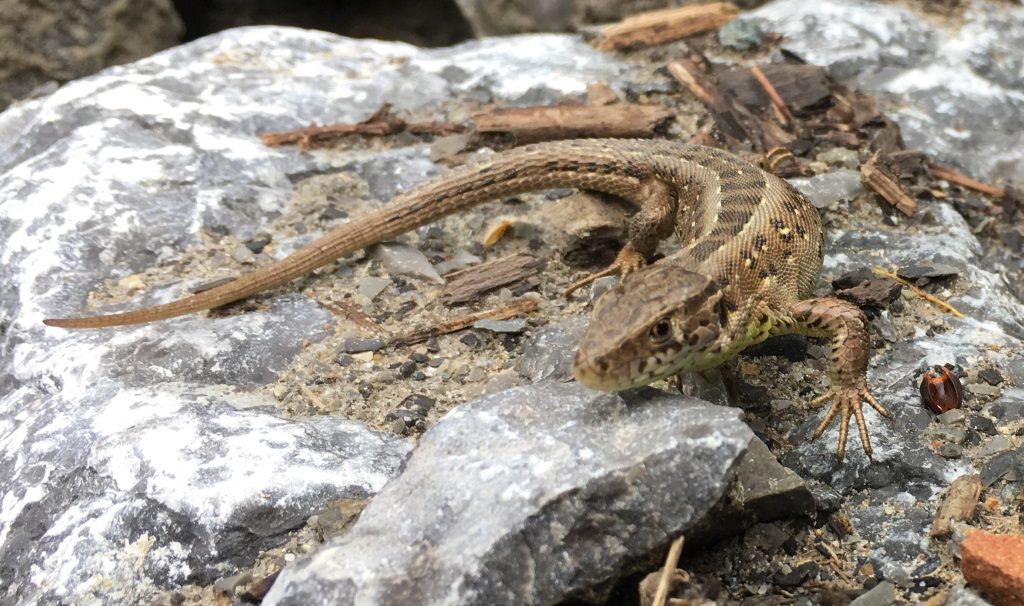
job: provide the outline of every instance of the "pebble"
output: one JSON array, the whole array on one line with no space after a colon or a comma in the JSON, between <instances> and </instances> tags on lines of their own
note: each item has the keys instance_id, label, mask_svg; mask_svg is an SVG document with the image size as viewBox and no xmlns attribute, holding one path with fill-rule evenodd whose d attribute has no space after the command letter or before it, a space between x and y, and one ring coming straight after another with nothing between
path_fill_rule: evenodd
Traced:
<instances>
[{"instance_id":1,"label":"pebble","mask_svg":"<svg viewBox=\"0 0 1024 606\"><path fill-rule=\"evenodd\" d=\"M479 382L484 380L487 376L487 372L483 368L476 366L471 369L466 376L465 379L466 382Z\"/></svg>"},{"instance_id":2,"label":"pebble","mask_svg":"<svg viewBox=\"0 0 1024 606\"><path fill-rule=\"evenodd\" d=\"M1003 391L1000 387L984 383L974 383L966 385L966 389L970 392L976 395L987 396L993 396L998 395Z\"/></svg>"},{"instance_id":3,"label":"pebble","mask_svg":"<svg viewBox=\"0 0 1024 606\"><path fill-rule=\"evenodd\" d=\"M996 435L988 440L980 450L979 449L978 455L982 457L988 457L1007 451L1010 447L1010 443L1007 437L1000 435Z\"/></svg>"},{"instance_id":4,"label":"pebble","mask_svg":"<svg viewBox=\"0 0 1024 606\"><path fill-rule=\"evenodd\" d=\"M723 47L739 51L747 51L760 47L763 41L764 33L760 20L739 18L731 21L720 28L717 35L719 42Z\"/></svg>"},{"instance_id":5,"label":"pebble","mask_svg":"<svg viewBox=\"0 0 1024 606\"><path fill-rule=\"evenodd\" d=\"M245 245L252 253L257 254L261 253L264 249L272 240L271 236L265 232L260 232L244 243Z\"/></svg>"},{"instance_id":6,"label":"pebble","mask_svg":"<svg viewBox=\"0 0 1024 606\"><path fill-rule=\"evenodd\" d=\"M899 268L896 273L899 277L912 281L924 278L930 279L941 278L958 275L963 272L960 268L947 264L941 263L922 263Z\"/></svg>"},{"instance_id":7,"label":"pebble","mask_svg":"<svg viewBox=\"0 0 1024 606\"><path fill-rule=\"evenodd\" d=\"M384 347L386 343L383 339L377 338L372 338L352 337L344 340L342 345L342 349L345 353L354 354L376 351Z\"/></svg>"},{"instance_id":8,"label":"pebble","mask_svg":"<svg viewBox=\"0 0 1024 606\"><path fill-rule=\"evenodd\" d=\"M373 300L393 282L388 278L367 276L360 278L357 282L357 292L368 300Z\"/></svg>"},{"instance_id":9,"label":"pebble","mask_svg":"<svg viewBox=\"0 0 1024 606\"><path fill-rule=\"evenodd\" d=\"M838 147L817 154L816 159L829 165L851 170L856 170L860 165L859 153L855 150Z\"/></svg>"},{"instance_id":10,"label":"pebble","mask_svg":"<svg viewBox=\"0 0 1024 606\"><path fill-rule=\"evenodd\" d=\"M392 243L377 244L373 249L372 256L380 260L389 274L405 276L437 283L444 283L444 281L424 254L418 249L408 245Z\"/></svg>"},{"instance_id":11,"label":"pebble","mask_svg":"<svg viewBox=\"0 0 1024 606\"><path fill-rule=\"evenodd\" d=\"M939 422L945 425L953 425L962 422L966 416L962 409L953 409L938 415L936 418Z\"/></svg>"},{"instance_id":12,"label":"pebble","mask_svg":"<svg viewBox=\"0 0 1024 606\"><path fill-rule=\"evenodd\" d=\"M354 357L346 353L342 353L335 357L335 362L341 366L350 366L354 361Z\"/></svg>"},{"instance_id":13,"label":"pebble","mask_svg":"<svg viewBox=\"0 0 1024 606\"><path fill-rule=\"evenodd\" d=\"M970 418L968 425L973 429L981 433L989 435L994 435L996 432L996 428L994 423L990 418L979 415L975 415Z\"/></svg>"},{"instance_id":14,"label":"pebble","mask_svg":"<svg viewBox=\"0 0 1024 606\"><path fill-rule=\"evenodd\" d=\"M963 453L963 449L960 445L947 443L942 443L937 450L938 454L944 458L949 459L957 459L961 457Z\"/></svg>"},{"instance_id":15,"label":"pebble","mask_svg":"<svg viewBox=\"0 0 1024 606\"><path fill-rule=\"evenodd\" d=\"M473 328L486 330L497 333L519 333L525 330L528 322L524 319L502 320L484 319L473 323Z\"/></svg>"},{"instance_id":16,"label":"pebble","mask_svg":"<svg viewBox=\"0 0 1024 606\"><path fill-rule=\"evenodd\" d=\"M1004 378L998 370L990 367L991 368L985 368L978 372L978 377L985 382L993 386L1001 384L1004 380Z\"/></svg>"},{"instance_id":17,"label":"pebble","mask_svg":"<svg viewBox=\"0 0 1024 606\"><path fill-rule=\"evenodd\" d=\"M255 255L246 245L240 244L231 250L230 255L236 262L246 264L251 264L255 263Z\"/></svg>"},{"instance_id":18,"label":"pebble","mask_svg":"<svg viewBox=\"0 0 1024 606\"><path fill-rule=\"evenodd\" d=\"M466 333L459 338L460 342L472 349L476 349L480 347L481 343L480 338L476 334L472 333Z\"/></svg>"},{"instance_id":19,"label":"pebble","mask_svg":"<svg viewBox=\"0 0 1024 606\"><path fill-rule=\"evenodd\" d=\"M129 291L135 291L143 289L147 285L140 275L130 275L118 281L119 288Z\"/></svg>"},{"instance_id":20,"label":"pebble","mask_svg":"<svg viewBox=\"0 0 1024 606\"><path fill-rule=\"evenodd\" d=\"M859 171L846 169L838 169L810 178L792 179L788 181L806 196L817 209L827 208L837 201L852 199L864 191Z\"/></svg>"},{"instance_id":21,"label":"pebble","mask_svg":"<svg viewBox=\"0 0 1024 606\"><path fill-rule=\"evenodd\" d=\"M374 352L372 351L359 352L361 353L352 354L352 358L357 361L364 362L372 362L373 360Z\"/></svg>"},{"instance_id":22,"label":"pebble","mask_svg":"<svg viewBox=\"0 0 1024 606\"><path fill-rule=\"evenodd\" d=\"M286 394L288 390L287 385L279 383L274 385L272 389L272 393L275 398L279 401L283 399Z\"/></svg>"},{"instance_id":23,"label":"pebble","mask_svg":"<svg viewBox=\"0 0 1024 606\"><path fill-rule=\"evenodd\" d=\"M850 602L850 606L888 606L896 602L896 598L895 585L888 581L882 581L869 590Z\"/></svg>"}]
</instances>

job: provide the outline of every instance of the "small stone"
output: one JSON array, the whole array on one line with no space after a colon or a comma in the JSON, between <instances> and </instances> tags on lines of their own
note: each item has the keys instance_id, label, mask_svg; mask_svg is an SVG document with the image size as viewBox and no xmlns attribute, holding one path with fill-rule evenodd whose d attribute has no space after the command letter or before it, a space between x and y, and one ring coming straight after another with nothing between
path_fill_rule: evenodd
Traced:
<instances>
[{"instance_id":1,"label":"small stone","mask_svg":"<svg viewBox=\"0 0 1024 606\"><path fill-rule=\"evenodd\" d=\"M415 362L420 364L428 362L428 357L423 353L415 352L409 355L409 359Z\"/></svg>"},{"instance_id":2,"label":"small stone","mask_svg":"<svg viewBox=\"0 0 1024 606\"><path fill-rule=\"evenodd\" d=\"M1005 451L994 456L982 466L981 473L982 484L987 488L1003 477L1021 479L1019 470L1024 469L1024 447L1011 451Z\"/></svg>"},{"instance_id":3,"label":"small stone","mask_svg":"<svg viewBox=\"0 0 1024 606\"><path fill-rule=\"evenodd\" d=\"M411 394L401 401L400 407L418 412L425 415L435 404L436 400L424 394Z\"/></svg>"},{"instance_id":4,"label":"small stone","mask_svg":"<svg viewBox=\"0 0 1024 606\"><path fill-rule=\"evenodd\" d=\"M858 152L855 150L838 147L817 154L816 159L819 161L824 162L830 166L835 166L846 169L855 170L860 166L860 160Z\"/></svg>"},{"instance_id":5,"label":"small stone","mask_svg":"<svg viewBox=\"0 0 1024 606\"><path fill-rule=\"evenodd\" d=\"M144 289L146 285L145 282L141 276L136 274L128 276L119 280L118 283L119 288L130 292Z\"/></svg>"},{"instance_id":6,"label":"small stone","mask_svg":"<svg viewBox=\"0 0 1024 606\"><path fill-rule=\"evenodd\" d=\"M377 338L372 338L350 337L343 342L342 348L345 353L353 354L377 351L384 347L386 343L383 339Z\"/></svg>"},{"instance_id":7,"label":"small stone","mask_svg":"<svg viewBox=\"0 0 1024 606\"><path fill-rule=\"evenodd\" d=\"M251 250L246 245L242 244L237 246L231 250L230 255L236 262L244 264L251 264L255 263L255 256Z\"/></svg>"},{"instance_id":8,"label":"small stone","mask_svg":"<svg viewBox=\"0 0 1024 606\"><path fill-rule=\"evenodd\" d=\"M717 35L719 42L723 47L738 51L748 51L759 47L763 41L764 33L760 20L739 18L731 21L720 28Z\"/></svg>"},{"instance_id":9,"label":"small stone","mask_svg":"<svg viewBox=\"0 0 1024 606\"><path fill-rule=\"evenodd\" d=\"M363 352L352 354L352 358L357 361L364 362L373 362L374 353L372 350Z\"/></svg>"},{"instance_id":10,"label":"small stone","mask_svg":"<svg viewBox=\"0 0 1024 606\"><path fill-rule=\"evenodd\" d=\"M358 389L359 393L365 398L369 398L373 394L374 390L373 386L367 382L363 382L359 384Z\"/></svg>"},{"instance_id":11,"label":"small stone","mask_svg":"<svg viewBox=\"0 0 1024 606\"><path fill-rule=\"evenodd\" d=\"M993 386L1001 384L1004 380L1004 378L998 370L990 367L991 368L985 368L978 372L978 378Z\"/></svg>"},{"instance_id":12,"label":"small stone","mask_svg":"<svg viewBox=\"0 0 1024 606\"><path fill-rule=\"evenodd\" d=\"M474 382L472 383L483 381L487 376L487 372L482 368L475 366L469 372L466 376L465 379L466 382Z\"/></svg>"},{"instance_id":13,"label":"small stone","mask_svg":"<svg viewBox=\"0 0 1024 606\"><path fill-rule=\"evenodd\" d=\"M419 249L407 245L392 243L375 245L372 253L374 257L380 260L389 274L405 276L437 283L443 283L444 281L426 257Z\"/></svg>"},{"instance_id":14,"label":"small stone","mask_svg":"<svg viewBox=\"0 0 1024 606\"><path fill-rule=\"evenodd\" d=\"M939 447L937 451L940 456L947 459L957 459L961 457L963 453L963 449L960 445L947 443L942 443Z\"/></svg>"},{"instance_id":15,"label":"small stone","mask_svg":"<svg viewBox=\"0 0 1024 606\"><path fill-rule=\"evenodd\" d=\"M966 416L962 409L952 409L940 414L935 419L944 425L953 425L962 422Z\"/></svg>"},{"instance_id":16,"label":"small stone","mask_svg":"<svg viewBox=\"0 0 1024 606\"><path fill-rule=\"evenodd\" d=\"M335 362L341 366L346 367L350 365L354 362L354 358L350 355L346 353L342 353L335 357Z\"/></svg>"},{"instance_id":17,"label":"small stone","mask_svg":"<svg viewBox=\"0 0 1024 606\"><path fill-rule=\"evenodd\" d=\"M359 279L357 283L357 292L368 300L373 300L385 289L392 284L391 280L387 278L367 276Z\"/></svg>"},{"instance_id":18,"label":"small stone","mask_svg":"<svg viewBox=\"0 0 1024 606\"><path fill-rule=\"evenodd\" d=\"M1000 435L996 435L988 440L983 447L979 450L978 455L982 457L989 457L1009 450L1010 446L1009 440L1006 436Z\"/></svg>"},{"instance_id":19,"label":"small stone","mask_svg":"<svg viewBox=\"0 0 1024 606\"><path fill-rule=\"evenodd\" d=\"M961 544L961 568L966 582L999 606L1024 603L1024 536L1016 535L997 535L978 530L970 533Z\"/></svg>"},{"instance_id":20,"label":"small stone","mask_svg":"<svg viewBox=\"0 0 1024 606\"><path fill-rule=\"evenodd\" d=\"M996 432L996 428L994 422L989 418L979 415L975 415L970 418L968 425L973 429L981 433L989 435L994 435Z\"/></svg>"},{"instance_id":21,"label":"small stone","mask_svg":"<svg viewBox=\"0 0 1024 606\"><path fill-rule=\"evenodd\" d=\"M265 232L260 232L252 237L251 239L245 242L245 245L252 253L257 254L261 253L264 249L272 240L271 236Z\"/></svg>"},{"instance_id":22,"label":"small stone","mask_svg":"<svg viewBox=\"0 0 1024 606\"><path fill-rule=\"evenodd\" d=\"M482 260L479 256L474 255L467 250L463 249L459 249L453 254L451 258L436 265L436 271L443 276L449 273L463 269L472 265L479 264Z\"/></svg>"},{"instance_id":23,"label":"small stone","mask_svg":"<svg viewBox=\"0 0 1024 606\"><path fill-rule=\"evenodd\" d=\"M819 571L819 566L816 562L810 561L798 566L787 574L776 574L774 578L776 584L785 588L791 588L796 587L804 583L807 579L816 577Z\"/></svg>"},{"instance_id":24,"label":"small stone","mask_svg":"<svg viewBox=\"0 0 1024 606\"><path fill-rule=\"evenodd\" d=\"M287 385L280 383L274 385L272 389L272 394L278 401L282 400L287 393L288 389Z\"/></svg>"},{"instance_id":25,"label":"small stone","mask_svg":"<svg viewBox=\"0 0 1024 606\"><path fill-rule=\"evenodd\" d=\"M931 280L932 279L944 278L958 275L962 273L962 269L948 264L940 263L922 263L899 268L896 272L898 276L906 280L915 281L924 278Z\"/></svg>"},{"instance_id":26,"label":"small stone","mask_svg":"<svg viewBox=\"0 0 1024 606\"><path fill-rule=\"evenodd\" d=\"M788 180L792 185L807 197L815 207L821 209L826 208L840 200L851 200L864 191L859 170L837 169L811 178L800 178Z\"/></svg>"},{"instance_id":27,"label":"small stone","mask_svg":"<svg viewBox=\"0 0 1024 606\"><path fill-rule=\"evenodd\" d=\"M592 304L609 289L615 286L619 281L619 276L605 276L607 277L600 278L592 283L590 300Z\"/></svg>"},{"instance_id":28,"label":"small stone","mask_svg":"<svg viewBox=\"0 0 1024 606\"><path fill-rule=\"evenodd\" d=\"M850 606L888 606L896 602L896 598L895 586L892 582L886 581L882 581L873 588L850 602Z\"/></svg>"},{"instance_id":29,"label":"small stone","mask_svg":"<svg viewBox=\"0 0 1024 606\"><path fill-rule=\"evenodd\" d=\"M402 377L406 378L410 377L417 371L417 367L415 361L407 361L400 364L399 373Z\"/></svg>"},{"instance_id":30,"label":"small stone","mask_svg":"<svg viewBox=\"0 0 1024 606\"><path fill-rule=\"evenodd\" d=\"M527 323L525 319L502 320L497 320L485 319L472 323L474 328L486 330L497 333L519 333L525 330Z\"/></svg>"},{"instance_id":31,"label":"small stone","mask_svg":"<svg viewBox=\"0 0 1024 606\"><path fill-rule=\"evenodd\" d=\"M984 383L974 383L966 385L966 389L973 394L983 396L993 396L998 395L1003 392L1000 387Z\"/></svg>"},{"instance_id":32,"label":"small stone","mask_svg":"<svg viewBox=\"0 0 1024 606\"><path fill-rule=\"evenodd\" d=\"M480 338L476 334L472 333L467 333L460 337L460 342L474 350L480 347L481 343Z\"/></svg>"},{"instance_id":33,"label":"small stone","mask_svg":"<svg viewBox=\"0 0 1024 606\"><path fill-rule=\"evenodd\" d=\"M445 362L445 358L441 358L432 358L428 360L427 365L432 368L436 368L441 366Z\"/></svg>"},{"instance_id":34,"label":"small stone","mask_svg":"<svg viewBox=\"0 0 1024 606\"><path fill-rule=\"evenodd\" d=\"M851 288L865 281L876 279L877 275L872 272L870 268L866 267L862 267L848 272L833 280L832 285L834 290L842 290Z\"/></svg>"}]
</instances>

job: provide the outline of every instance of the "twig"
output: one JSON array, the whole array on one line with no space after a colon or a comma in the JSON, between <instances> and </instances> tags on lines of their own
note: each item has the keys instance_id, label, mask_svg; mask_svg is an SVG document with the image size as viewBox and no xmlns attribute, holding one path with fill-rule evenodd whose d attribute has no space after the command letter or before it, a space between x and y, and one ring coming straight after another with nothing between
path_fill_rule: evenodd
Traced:
<instances>
[{"instance_id":1,"label":"twig","mask_svg":"<svg viewBox=\"0 0 1024 606\"><path fill-rule=\"evenodd\" d=\"M757 65L751 67L751 72L758 81L771 101L773 106L777 111L783 126L787 126L795 119L785 103L767 77Z\"/></svg>"},{"instance_id":2,"label":"twig","mask_svg":"<svg viewBox=\"0 0 1024 606\"><path fill-rule=\"evenodd\" d=\"M917 202L897 181L877 166L878 155L877 154L860 167L861 180L868 187L880 195L898 210L908 216L913 216L917 208Z\"/></svg>"},{"instance_id":3,"label":"twig","mask_svg":"<svg viewBox=\"0 0 1024 606\"><path fill-rule=\"evenodd\" d=\"M934 296L899 276L893 272L889 272L877 267L872 267L871 271L876 274L893 280L902 284L913 292L918 296L928 301L959 318L964 318L964 315L948 303Z\"/></svg>"},{"instance_id":4,"label":"twig","mask_svg":"<svg viewBox=\"0 0 1024 606\"><path fill-rule=\"evenodd\" d=\"M687 6L657 10L629 16L617 23L606 26L601 31L597 46L600 50L608 50L655 45L669 42L718 28L735 18L738 14L738 9L734 4L727 2L716 2L707 4Z\"/></svg>"},{"instance_id":5,"label":"twig","mask_svg":"<svg viewBox=\"0 0 1024 606\"><path fill-rule=\"evenodd\" d=\"M308 127L289 131L269 132L261 134L261 140L267 147L278 147L286 145L296 145L304 150L335 146L339 140L349 135L383 136L405 131L415 134L438 134L443 135L464 131L464 127L455 124L434 122L424 123L411 123L390 113L391 105L386 103L369 117L355 124L348 123Z\"/></svg>"},{"instance_id":6,"label":"twig","mask_svg":"<svg viewBox=\"0 0 1024 606\"><path fill-rule=\"evenodd\" d=\"M983 183L962 174L952 169L933 163L929 163L928 167L934 177L974 190L993 197L1003 197L1007 194L1005 189Z\"/></svg>"},{"instance_id":7,"label":"twig","mask_svg":"<svg viewBox=\"0 0 1024 606\"><path fill-rule=\"evenodd\" d=\"M477 321L485 319L506 319L531 310L537 307L539 303L539 299L523 297L514 301L508 305L479 312L467 314L426 328L415 330L403 336L396 337L388 343L389 348L400 347L424 341L430 338L446 334L467 328Z\"/></svg>"},{"instance_id":8,"label":"twig","mask_svg":"<svg viewBox=\"0 0 1024 606\"><path fill-rule=\"evenodd\" d=\"M684 541L684 536L680 535L672 544L666 559L659 581L652 606L664 606L666 602L670 586L670 581L672 573L676 570L683 547Z\"/></svg>"}]
</instances>

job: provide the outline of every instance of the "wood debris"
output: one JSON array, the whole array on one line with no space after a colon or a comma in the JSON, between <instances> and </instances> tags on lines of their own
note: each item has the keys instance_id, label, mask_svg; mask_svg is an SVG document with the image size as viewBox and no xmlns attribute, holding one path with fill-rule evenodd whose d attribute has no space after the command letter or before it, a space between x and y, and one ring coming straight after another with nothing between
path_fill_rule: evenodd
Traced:
<instances>
[{"instance_id":1,"label":"wood debris","mask_svg":"<svg viewBox=\"0 0 1024 606\"><path fill-rule=\"evenodd\" d=\"M510 137L519 143L564 139L596 137L623 138L648 138L656 134L675 114L674 110L661 106L621 103L606 105L565 105L517 108L502 108L474 115L472 121L478 135L502 135Z\"/></svg>"},{"instance_id":2,"label":"wood debris","mask_svg":"<svg viewBox=\"0 0 1024 606\"><path fill-rule=\"evenodd\" d=\"M278 147L288 145L295 145L304 150L334 147L344 138L352 135L373 136L384 136L402 132L409 132L413 134L424 134L445 135L462 132L465 128L456 124L441 122L409 122L390 113L391 105L385 102L374 114L362 121L354 124L346 123L310 127L288 131L262 133L261 140L267 147Z\"/></svg>"},{"instance_id":3,"label":"wood debris","mask_svg":"<svg viewBox=\"0 0 1024 606\"><path fill-rule=\"evenodd\" d=\"M979 475L963 475L956 478L951 484L935 516L929 536L933 538L944 538L950 536L953 530L952 525L953 521L962 522L969 522L973 520L982 490L981 479Z\"/></svg>"},{"instance_id":4,"label":"wood debris","mask_svg":"<svg viewBox=\"0 0 1024 606\"><path fill-rule=\"evenodd\" d=\"M366 331L379 334L383 332L380 322L377 321L363 313L359 306L351 301L344 300L342 301L318 301L319 304L341 320L343 324L356 326Z\"/></svg>"},{"instance_id":5,"label":"wood debris","mask_svg":"<svg viewBox=\"0 0 1024 606\"><path fill-rule=\"evenodd\" d=\"M826 71L820 66L800 64L769 64L758 67L728 69L717 74L719 84L725 92L734 96L741 103L752 110L759 111L768 107L774 101L755 71L760 72L786 107L800 112L825 105L832 94L831 83Z\"/></svg>"},{"instance_id":6,"label":"wood debris","mask_svg":"<svg viewBox=\"0 0 1024 606\"><path fill-rule=\"evenodd\" d=\"M861 165L860 169L861 179L864 185L875 192L906 216L913 216L917 208L917 203L914 197L910 195L898 181L878 166L879 154L875 154L869 161Z\"/></svg>"},{"instance_id":7,"label":"wood debris","mask_svg":"<svg viewBox=\"0 0 1024 606\"><path fill-rule=\"evenodd\" d=\"M916 295L928 301L959 318L963 318L965 316L950 304L927 292L899 276L893 272L889 272L877 267L872 267L871 271L876 274L890 279L900 283L909 289Z\"/></svg>"},{"instance_id":8,"label":"wood debris","mask_svg":"<svg viewBox=\"0 0 1024 606\"><path fill-rule=\"evenodd\" d=\"M539 298L527 297L522 297L506 305L488 310L466 314L450 320L443 321L434 325L412 331L404 335L396 337L389 341L388 347L394 348L401 347L425 341L431 338L458 331L466 328L481 320L488 319L500 320L507 319L534 309L540 304Z\"/></svg>"},{"instance_id":9,"label":"wood debris","mask_svg":"<svg viewBox=\"0 0 1024 606\"><path fill-rule=\"evenodd\" d=\"M712 3L657 10L629 16L617 23L606 26L601 29L596 48L607 50L631 48L658 45L719 28L735 18L738 14L738 9L734 4L727 2L714 2Z\"/></svg>"},{"instance_id":10,"label":"wood debris","mask_svg":"<svg viewBox=\"0 0 1024 606\"><path fill-rule=\"evenodd\" d=\"M672 76L707 107L719 131L726 137L739 144L749 143L755 151L760 152L777 147L786 147L794 141L795 137L783 129L778 123L758 117L732 94L720 87L715 78L692 59L679 58L669 62L666 67Z\"/></svg>"},{"instance_id":11,"label":"wood debris","mask_svg":"<svg viewBox=\"0 0 1024 606\"><path fill-rule=\"evenodd\" d=\"M772 104L782 125L787 126L794 121L794 117L779 94L768 78L758 66L753 66L750 70L769 98Z\"/></svg>"},{"instance_id":12,"label":"wood debris","mask_svg":"<svg viewBox=\"0 0 1024 606\"><path fill-rule=\"evenodd\" d=\"M1005 189L983 183L962 174L952 169L933 163L929 163L928 167L934 177L940 179L944 180L987 195L1000 198L1004 197L1007 193Z\"/></svg>"},{"instance_id":13,"label":"wood debris","mask_svg":"<svg viewBox=\"0 0 1024 606\"><path fill-rule=\"evenodd\" d=\"M442 301L448 305L465 303L479 298L483 294L501 287L519 283L536 275L540 264L537 258L525 253L518 253L450 273L445 276L447 282L442 293Z\"/></svg>"}]
</instances>

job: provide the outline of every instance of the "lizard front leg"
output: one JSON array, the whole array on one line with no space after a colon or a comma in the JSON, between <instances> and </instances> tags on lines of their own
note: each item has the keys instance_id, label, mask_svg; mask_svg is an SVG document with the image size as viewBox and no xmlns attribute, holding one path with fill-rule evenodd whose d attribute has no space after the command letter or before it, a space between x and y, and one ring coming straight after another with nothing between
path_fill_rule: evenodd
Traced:
<instances>
[{"instance_id":1,"label":"lizard front leg","mask_svg":"<svg viewBox=\"0 0 1024 606\"><path fill-rule=\"evenodd\" d=\"M815 431L812 439L818 439L836 416L840 416L840 428L837 458L841 463L844 457L851 414L855 417L864 450L870 462L872 449L861 406L865 401L885 417L892 418L892 414L872 396L867 386L866 373L869 354L869 342L864 314L854 304L835 298L817 298L797 302L790 311L794 331L808 336L831 338L832 344L829 363L830 369L831 387L827 393L813 401L814 405L833 399L833 404Z\"/></svg>"},{"instance_id":2,"label":"lizard front leg","mask_svg":"<svg viewBox=\"0 0 1024 606\"><path fill-rule=\"evenodd\" d=\"M678 198L666 182L653 178L644 184L643 202L637 213L631 218L628 229L628 240L615 259L607 268L589 275L569 286L563 294L569 298L572 293L602 277L617 274L624 276L645 266L654 255L660 242L669 236L674 230L678 204Z\"/></svg>"}]
</instances>

